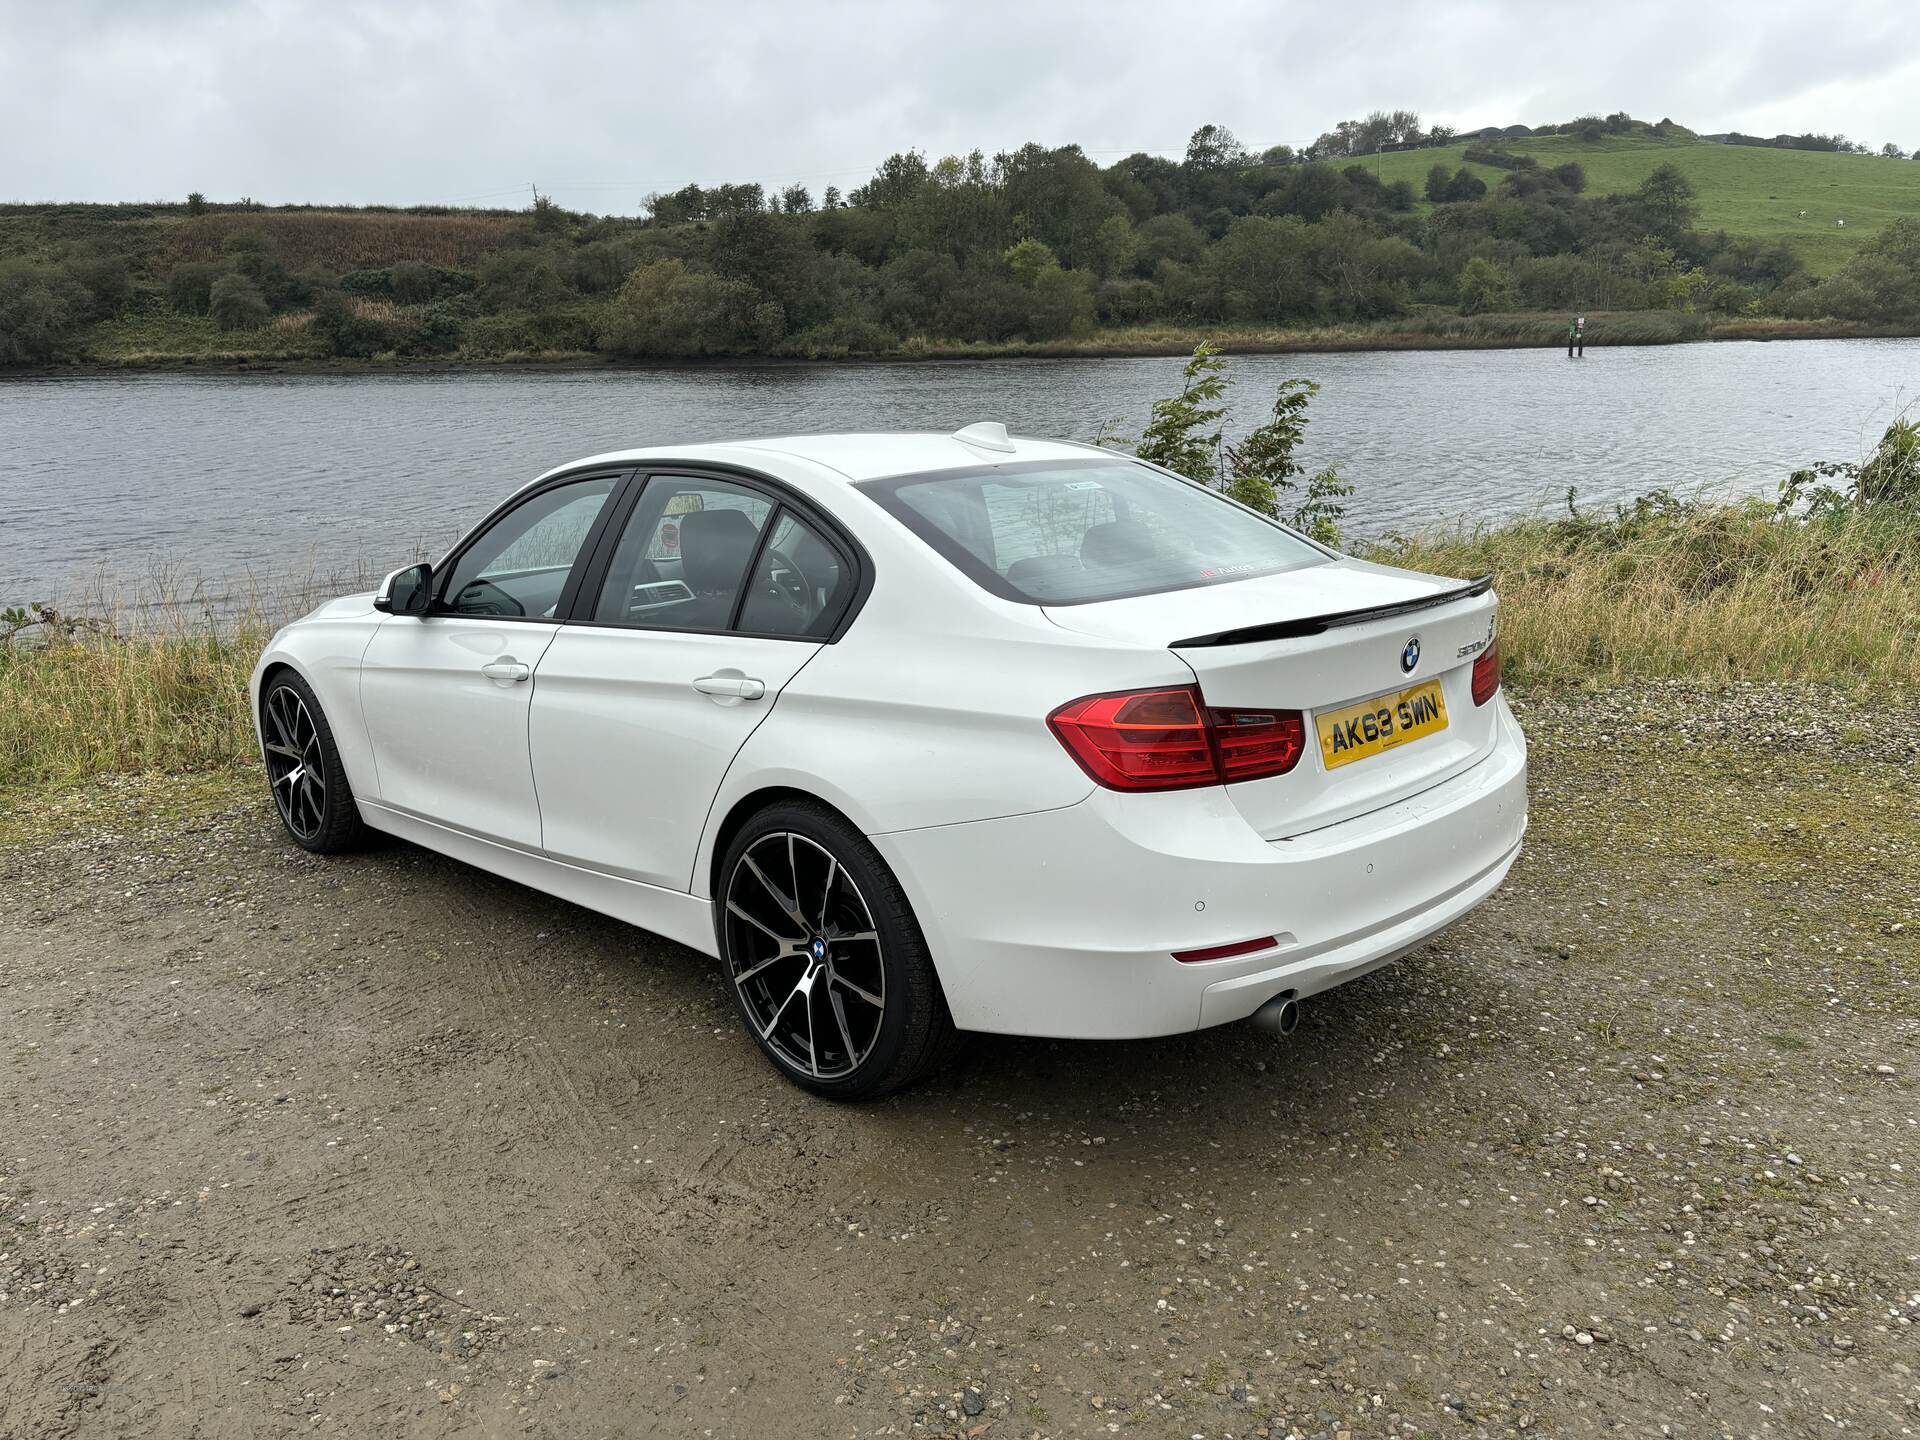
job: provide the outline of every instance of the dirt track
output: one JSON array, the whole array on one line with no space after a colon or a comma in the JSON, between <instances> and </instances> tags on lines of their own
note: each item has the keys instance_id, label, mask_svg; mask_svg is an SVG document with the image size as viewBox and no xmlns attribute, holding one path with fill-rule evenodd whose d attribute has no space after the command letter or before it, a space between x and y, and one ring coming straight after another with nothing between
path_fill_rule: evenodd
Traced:
<instances>
[{"instance_id":1,"label":"dirt track","mask_svg":"<svg viewBox=\"0 0 1920 1440\"><path fill-rule=\"evenodd\" d=\"M1753 689L1710 697L1664 688L1526 708L1535 741L1535 831L1508 890L1435 946L1313 1005L1284 1045L1239 1026L1165 1042L1100 1046L975 1038L958 1068L882 1107L836 1109L780 1084L741 1034L714 970L693 954L399 844L325 863L283 845L262 799L183 809L164 787L111 785L0 852L0 1435L928 1434L1189 1436L1454 1434L1899 1435L1918 1433L1920 899L1916 723ZM1820 754L1809 769L1782 771L1780 753Z\"/></svg>"}]
</instances>

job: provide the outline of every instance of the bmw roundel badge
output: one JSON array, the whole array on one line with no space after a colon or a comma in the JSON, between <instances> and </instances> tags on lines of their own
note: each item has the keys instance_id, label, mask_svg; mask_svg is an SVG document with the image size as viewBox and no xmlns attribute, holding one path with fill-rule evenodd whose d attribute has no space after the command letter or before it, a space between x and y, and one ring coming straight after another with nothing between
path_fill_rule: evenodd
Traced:
<instances>
[{"instance_id":1,"label":"bmw roundel badge","mask_svg":"<svg viewBox=\"0 0 1920 1440\"><path fill-rule=\"evenodd\" d=\"M1400 662L1403 673L1410 673L1418 666L1421 650L1420 638L1416 635L1407 640L1400 657Z\"/></svg>"}]
</instances>

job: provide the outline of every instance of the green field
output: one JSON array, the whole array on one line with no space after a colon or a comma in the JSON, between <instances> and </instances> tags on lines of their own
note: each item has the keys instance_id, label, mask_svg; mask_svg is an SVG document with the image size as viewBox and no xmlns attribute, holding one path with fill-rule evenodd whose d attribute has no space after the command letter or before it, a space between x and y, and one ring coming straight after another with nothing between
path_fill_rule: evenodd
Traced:
<instances>
[{"instance_id":1,"label":"green field","mask_svg":"<svg viewBox=\"0 0 1920 1440\"><path fill-rule=\"evenodd\" d=\"M1673 163L1698 189L1700 206L1697 228L1759 239L1787 241L1815 275L1834 273L1877 230L1899 216L1920 216L1920 163L1869 156L1716 144L1704 141L1622 136L1588 142L1566 134L1483 143L1518 154L1532 155L1545 168L1576 159L1586 170L1588 194L1631 191L1660 163ZM1422 197L1426 174L1436 162L1457 169L1465 144L1448 147L1389 153L1363 160L1386 182L1407 179ZM1493 188L1506 171L1474 164L1469 167Z\"/></svg>"}]
</instances>

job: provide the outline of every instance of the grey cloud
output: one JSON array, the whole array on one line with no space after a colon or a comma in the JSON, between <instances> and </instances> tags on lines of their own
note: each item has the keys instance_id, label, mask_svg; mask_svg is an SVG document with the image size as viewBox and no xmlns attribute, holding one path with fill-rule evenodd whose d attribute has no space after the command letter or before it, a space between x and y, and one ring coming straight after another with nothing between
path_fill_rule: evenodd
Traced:
<instances>
[{"instance_id":1,"label":"grey cloud","mask_svg":"<svg viewBox=\"0 0 1920 1440\"><path fill-rule=\"evenodd\" d=\"M273 201L521 203L534 182L572 208L633 213L648 190L729 179L853 186L895 148L941 153L1077 140L1102 161L1138 149L1175 154L1200 123L1223 122L1253 145L1307 141L1341 118L1401 105L1458 125L1549 121L1614 108L1711 129L1843 131L1862 141L1920 146L1920 63L1905 40L1906 7L1890 3L1695 6L1632 3L1577 9L1526 4L1318 6L1249 3L1029 3L375 4L4 0L0 5L0 199L141 199L203 192Z\"/></svg>"}]
</instances>

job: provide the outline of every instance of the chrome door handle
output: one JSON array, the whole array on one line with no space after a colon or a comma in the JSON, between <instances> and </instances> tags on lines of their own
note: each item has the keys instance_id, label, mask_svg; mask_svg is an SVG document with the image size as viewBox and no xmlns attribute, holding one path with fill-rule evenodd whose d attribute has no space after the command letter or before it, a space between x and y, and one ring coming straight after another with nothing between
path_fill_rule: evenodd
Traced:
<instances>
[{"instance_id":1,"label":"chrome door handle","mask_svg":"<svg viewBox=\"0 0 1920 1440\"><path fill-rule=\"evenodd\" d=\"M507 656L482 664L479 671L491 680L498 682L524 682L530 677L532 668Z\"/></svg>"},{"instance_id":2,"label":"chrome door handle","mask_svg":"<svg viewBox=\"0 0 1920 1440\"><path fill-rule=\"evenodd\" d=\"M698 678L692 682L693 689L711 697L741 700L755 700L764 696L766 687L763 682L757 679L735 674L719 673Z\"/></svg>"}]
</instances>

